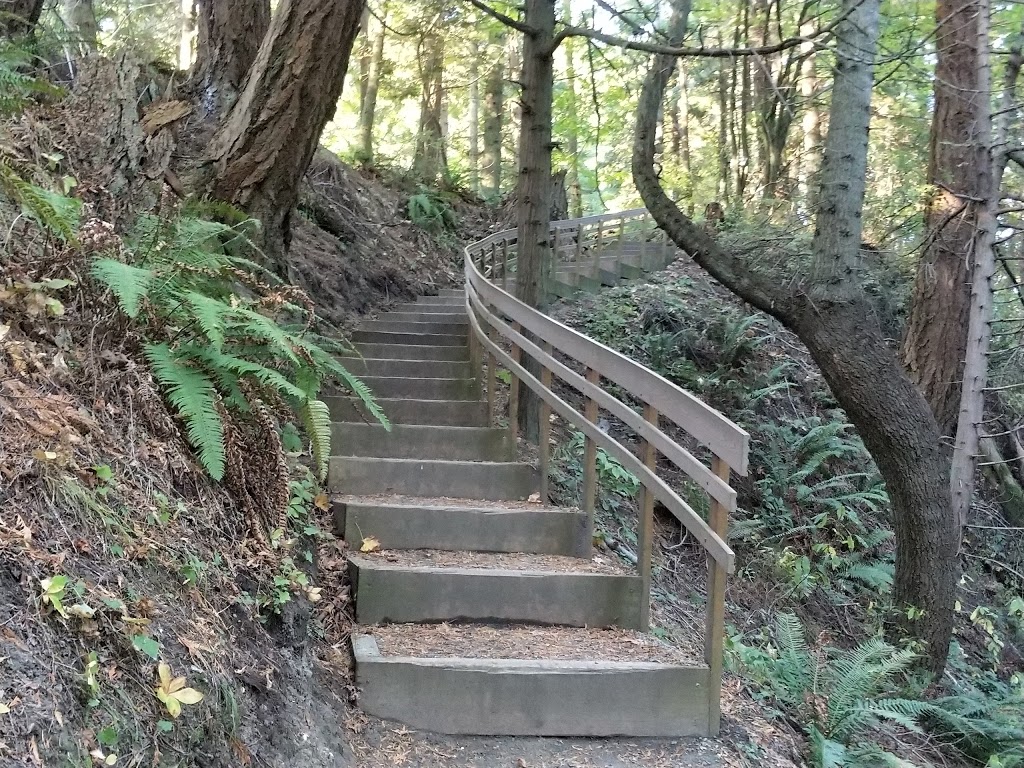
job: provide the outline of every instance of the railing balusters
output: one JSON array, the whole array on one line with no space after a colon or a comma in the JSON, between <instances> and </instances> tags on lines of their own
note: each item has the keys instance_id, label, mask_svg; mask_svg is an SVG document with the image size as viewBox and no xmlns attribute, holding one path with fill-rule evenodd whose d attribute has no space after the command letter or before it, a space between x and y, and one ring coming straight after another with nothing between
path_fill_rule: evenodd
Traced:
<instances>
[{"instance_id":1,"label":"railing balusters","mask_svg":"<svg viewBox=\"0 0 1024 768\"><path fill-rule=\"evenodd\" d=\"M708 558L707 607L705 635L705 660L710 669L709 723L711 734L717 734L720 726L720 702L723 661L725 597L727 576L726 569L712 558ZM726 539L728 527L728 511L717 501L712 498L709 519L709 525L722 539ZM725 482L729 482L731 470L728 464L717 456L712 458L712 471Z\"/></svg>"},{"instance_id":2,"label":"railing balusters","mask_svg":"<svg viewBox=\"0 0 1024 768\"><path fill-rule=\"evenodd\" d=\"M507 239L503 239L502 244L502 262L503 266L502 271L502 288L507 289L508 265L508 243Z\"/></svg>"},{"instance_id":3,"label":"railing balusters","mask_svg":"<svg viewBox=\"0 0 1024 768\"><path fill-rule=\"evenodd\" d=\"M512 445L514 450L517 444L518 432L518 415L520 382L518 377L514 371L510 371L511 376L509 398L509 428ZM511 356L515 363L521 362L521 351L517 343L513 339L512 343ZM521 331L521 327L519 323L513 323L512 327L517 333Z\"/></svg>"},{"instance_id":4,"label":"railing balusters","mask_svg":"<svg viewBox=\"0 0 1024 768\"><path fill-rule=\"evenodd\" d=\"M583 500L583 510L587 517L587 540L592 541L594 533L594 521L597 493L597 470L596 466L597 446L595 441L588 437L585 441ZM585 402L584 411L584 417L590 422L596 425L598 417L598 405L596 401L588 397ZM600 374L595 370L587 367L586 374L586 381L599 386Z\"/></svg>"},{"instance_id":5,"label":"railing balusters","mask_svg":"<svg viewBox=\"0 0 1024 768\"><path fill-rule=\"evenodd\" d=\"M551 411L551 405L542 399L539 408L539 420L538 439L540 474L540 500L542 504L548 504L550 451ZM550 391L552 380L552 373L550 368L541 364L541 384ZM552 354L552 344L545 342L542 347L546 353Z\"/></svg>"},{"instance_id":6,"label":"railing balusters","mask_svg":"<svg viewBox=\"0 0 1024 768\"><path fill-rule=\"evenodd\" d=\"M649 626L649 618L651 595L652 563L654 511L654 496L645 487L642 491L637 547L638 569L642 584L641 593L641 629L646 630ZM646 467L654 471L656 466L657 452L656 447L646 439L641 441L641 459ZM652 405L644 404L644 420L658 428L659 412Z\"/></svg>"}]
</instances>

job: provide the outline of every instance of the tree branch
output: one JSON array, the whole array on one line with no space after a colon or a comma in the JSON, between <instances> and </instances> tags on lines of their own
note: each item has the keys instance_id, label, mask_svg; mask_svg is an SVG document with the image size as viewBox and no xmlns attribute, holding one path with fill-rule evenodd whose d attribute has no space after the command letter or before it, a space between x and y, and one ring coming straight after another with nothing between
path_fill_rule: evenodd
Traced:
<instances>
[{"instance_id":1,"label":"tree branch","mask_svg":"<svg viewBox=\"0 0 1024 768\"><path fill-rule=\"evenodd\" d=\"M527 35L532 35L536 34L536 30L532 27L526 24L516 20L492 8L481 0L468 0L469 3L487 15L497 20L503 24L520 32Z\"/></svg>"},{"instance_id":2,"label":"tree branch","mask_svg":"<svg viewBox=\"0 0 1024 768\"><path fill-rule=\"evenodd\" d=\"M675 57L727 58L769 55L815 41L819 38L831 36L832 32L850 13L843 13L829 24L809 36L797 35L771 45L755 47L733 48L683 47L631 40L599 32L592 29L568 25L563 27L552 41L551 53L568 37L584 37L628 50L635 50L660 55ZM469 0L474 3L478 0Z\"/></svg>"}]
</instances>

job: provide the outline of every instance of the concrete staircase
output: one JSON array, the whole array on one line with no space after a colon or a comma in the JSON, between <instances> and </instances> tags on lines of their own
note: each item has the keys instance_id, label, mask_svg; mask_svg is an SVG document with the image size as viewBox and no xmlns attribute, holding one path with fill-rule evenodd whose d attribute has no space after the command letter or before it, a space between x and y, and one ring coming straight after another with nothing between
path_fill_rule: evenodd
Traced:
<instances>
[{"instance_id":1,"label":"concrete staircase","mask_svg":"<svg viewBox=\"0 0 1024 768\"><path fill-rule=\"evenodd\" d=\"M425 730L455 734L595 736L678 736L706 734L709 725L705 697L693 694L709 684L708 669L640 632L640 577L609 559L594 556L583 513L529 501L540 485L536 468L519 460L507 430L494 428L470 361L463 292L448 289L364 322L352 338L360 355L342 361L373 388L394 426L390 432L368 420L351 397L328 398L333 418L334 451L328 476L337 530L349 543L357 629L352 638L360 706L368 713Z\"/></svg>"}]
</instances>

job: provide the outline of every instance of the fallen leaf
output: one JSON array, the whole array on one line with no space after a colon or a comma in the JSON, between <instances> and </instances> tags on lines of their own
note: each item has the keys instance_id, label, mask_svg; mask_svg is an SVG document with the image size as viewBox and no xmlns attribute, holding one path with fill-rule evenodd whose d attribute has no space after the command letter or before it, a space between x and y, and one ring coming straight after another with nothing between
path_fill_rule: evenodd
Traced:
<instances>
[{"instance_id":1,"label":"fallen leaf","mask_svg":"<svg viewBox=\"0 0 1024 768\"><path fill-rule=\"evenodd\" d=\"M6 704L4 702L0 702L0 715L6 714L10 713L10 707Z\"/></svg>"},{"instance_id":2,"label":"fallen leaf","mask_svg":"<svg viewBox=\"0 0 1024 768\"><path fill-rule=\"evenodd\" d=\"M535 492L528 497L528 503L539 504L541 503L540 496L540 492Z\"/></svg>"},{"instance_id":3,"label":"fallen leaf","mask_svg":"<svg viewBox=\"0 0 1024 768\"><path fill-rule=\"evenodd\" d=\"M359 551L366 553L373 552L379 549L381 545L379 540L372 536L364 537Z\"/></svg>"},{"instance_id":4,"label":"fallen leaf","mask_svg":"<svg viewBox=\"0 0 1024 768\"><path fill-rule=\"evenodd\" d=\"M325 492L321 491L316 497L314 501L315 506L323 511L328 511L330 504L329 496Z\"/></svg>"}]
</instances>

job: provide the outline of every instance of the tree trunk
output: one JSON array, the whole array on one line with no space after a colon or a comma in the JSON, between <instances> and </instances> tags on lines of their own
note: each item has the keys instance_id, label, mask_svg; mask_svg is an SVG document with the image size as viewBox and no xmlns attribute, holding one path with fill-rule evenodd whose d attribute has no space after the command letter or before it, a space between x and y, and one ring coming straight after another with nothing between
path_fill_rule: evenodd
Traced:
<instances>
[{"instance_id":1,"label":"tree trunk","mask_svg":"<svg viewBox=\"0 0 1024 768\"><path fill-rule=\"evenodd\" d=\"M441 178L447 169L443 130L443 79L444 39L437 28L440 19L433 21L421 41L418 58L421 84L421 99L419 125L413 164L413 170L416 175L429 182L434 182Z\"/></svg>"},{"instance_id":2,"label":"tree trunk","mask_svg":"<svg viewBox=\"0 0 1024 768\"><path fill-rule=\"evenodd\" d=\"M650 213L671 238L722 284L757 308L779 319L804 341L836 397L859 432L885 480L891 502L896 541L895 601L909 633L927 644L931 671L939 673L944 666L952 631L957 564L950 510L949 461L939 448L937 424L926 401L887 346L857 276L873 63L879 24L879 0L843 0L845 19L837 31L837 68L821 193L825 201L816 223L811 281L795 292L778 274L757 271L757 264L724 251L711 236L682 213L663 191L655 171L653 148L657 110L673 66L671 58L658 55L641 91L633 156L633 179ZM675 15L671 27L672 39L679 40L685 27ZM914 621L905 619L908 607L917 608Z\"/></svg>"},{"instance_id":3,"label":"tree trunk","mask_svg":"<svg viewBox=\"0 0 1024 768\"><path fill-rule=\"evenodd\" d=\"M517 188L517 257L516 296L531 307L539 307L543 298L543 282L545 267L550 256L549 236L551 199L553 67L552 45L555 23L555 0L526 0L525 22L533 31L524 36L522 83L519 177ZM538 400L527 387L519 387L521 398L519 408L520 422L524 435L533 440L538 432Z\"/></svg>"},{"instance_id":4,"label":"tree trunk","mask_svg":"<svg viewBox=\"0 0 1024 768\"><path fill-rule=\"evenodd\" d=\"M337 0L327 3L316 0L282 0L239 96L212 143L209 156L217 172L211 189L217 198L238 204L263 223L265 255L281 276L287 276L287 252L291 211L297 201L301 180L315 152L324 126L333 115L341 90L363 7L364 0Z\"/></svg>"},{"instance_id":5,"label":"tree trunk","mask_svg":"<svg viewBox=\"0 0 1024 768\"><path fill-rule=\"evenodd\" d=\"M44 0L4 0L0 10L3 14L0 18L0 31L6 39L13 39L31 35L39 19L44 7Z\"/></svg>"},{"instance_id":6,"label":"tree trunk","mask_svg":"<svg viewBox=\"0 0 1024 768\"><path fill-rule=\"evenodd\" d=\"M492 59L485 86L484 107L485 111L483 131L483 153L481 167L483 178L483 194L488 197L495 197L500 193L501 181L502 131L504 119L504 66L503 57L497 54L503 47L504 40L500 34L490 38L489 54Z\"/></svg>"},{"instance_id":7,"label":"tree trunk","mask_svg":"<svg viewBox=\"0 0 1024 768\"><path fill-rule=\"evenodd\" d=\"M694 192L693 169L690 144L688 78L687 71L683 59L680 59L677 66L678 90L679 88L678 106L680 139L678 159L685 179L682 198L685 202L688 215L693 216L694 204L693 196Z\"/></svg>"},{"instance_id":8,"label":"tree trunk","mask_svg":"<svg viewBox=\"0 0 1024 768\"><path fill-rule=\"evenodd\" d=\"M217 116L228 110L240 91L270 25L270 0L196 0L198 36L196 58L193 79L200 89L202 106L207 116Z\"/></svg>"},{"instance_id":9,"label":"tree trunk","mask_svg":"<svg viewBox=\"0 0 1024 768\"><path fill-rule=\"evenodd\" d=\"M98 43L98 29L94 7L93 0L61 0L61 16L76 49L79 54L88 54L97 50Z\"/></svg>"},{"instance_id":10,"label":"tree trunk","mask_svg":"<svg viewBox=\"0 0 1024 768\"><path fill-rule=\"evenodd\" d=\"M926 245L919 265L902 350L905 366L931 405L944 436L956 433L968 333L971 287L974 276L974 255L979 234L978 217L989 195L990 169L987 129L987 86L979 80L979 28L986 25L987 3L982 0L939 0L937 7L935 98L927 181L933 188L925 209Z\"/></svg>"},{"instance_id":11,"label":"tree trunk","mask_svg":"<svg viewBox=\"0 0 1024 768\"><path fill-rule=\"evenodd\" d=\"M375 23L372 18L367 28L373 36L372 51L368 64L360 106L359 121L359 143L357 151L359 161L367 165L372 165L374 160L373 131L380 84L386 35L387 30L384 25L387 9L386 3L380 11L382 21Z\"/></svg>"},{"instance_id":12,"label":"tree trunk","mask_svg":"<svg viewBox=\"0 0 1024 768\"><path fill-rule=\"evenodd\" d=\"M480 46L475 37L470 43L469 80L469 108L468 112L469 132L469 152L470 188L475 194L480 192L480 148L479 125L480 103L479 74L479 66Z\"/></svg>"},{"instance_id":13,"label":"tree trunk","mask_svg":"<svg viewBox=\"0 0 1024 768\"><path fill-rule=\"evenodd\" d=\"M569 38L562 43L566 64L567 109L572 118L571 130L567 131L565 138L565 144L569 165L566 178L569 214L574 218L583 217L583 206L580 176L578 108L578 98L576 86L575 49L575 39ZM563 13L566 20L571 19L571 3L567 0L563 0Z\"/></svg>"}]
</instances>

